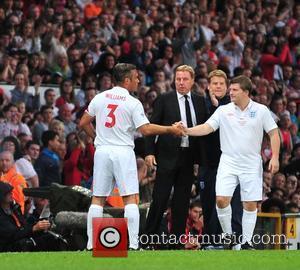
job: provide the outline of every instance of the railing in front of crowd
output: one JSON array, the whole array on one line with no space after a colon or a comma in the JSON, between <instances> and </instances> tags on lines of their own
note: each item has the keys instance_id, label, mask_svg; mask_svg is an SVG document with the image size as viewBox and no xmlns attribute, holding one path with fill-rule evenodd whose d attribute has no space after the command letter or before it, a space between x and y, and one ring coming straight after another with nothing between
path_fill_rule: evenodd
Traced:
<instances>
[{"instance_id":1,"label":"railing in front of crowd","mask_svg":"<svg viewBox=\"0 0 300 270\"><path fill-rule=\"evenodd\" d=\"M258 213L258 217L254 235L257 239L253 239L254 244L257 249L276 249L299 250L300 248L300 214L289 213L291 214L269 213Z\"/></svg>"}]
</instances>

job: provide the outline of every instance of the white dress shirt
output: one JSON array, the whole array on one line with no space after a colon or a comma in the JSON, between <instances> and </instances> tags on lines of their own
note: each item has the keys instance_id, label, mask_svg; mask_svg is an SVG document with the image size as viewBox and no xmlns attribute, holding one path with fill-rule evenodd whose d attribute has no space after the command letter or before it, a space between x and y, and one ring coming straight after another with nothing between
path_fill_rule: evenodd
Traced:
<instances>
[{"instance_id":1,"label":"white dress shirt","mask_svg":"<svg viewBox=\"0 0 300 270\"><path fill-rule=\"evenodd\" d=\"M180 110L181 120L183 122L186 127L187 125L186 111L185 104L185 99L184 95L181 94L177 92L176 91L178 100ZM191 92L190 92L186 94L188 96L188 100L190 107L192 119L193 126L195 126L197 122L196 120L196 116L193 104L191 97ZM189 147L189 143L188 136L183 136L181 142L181 147Z\"/></svg>"}]
</instances>

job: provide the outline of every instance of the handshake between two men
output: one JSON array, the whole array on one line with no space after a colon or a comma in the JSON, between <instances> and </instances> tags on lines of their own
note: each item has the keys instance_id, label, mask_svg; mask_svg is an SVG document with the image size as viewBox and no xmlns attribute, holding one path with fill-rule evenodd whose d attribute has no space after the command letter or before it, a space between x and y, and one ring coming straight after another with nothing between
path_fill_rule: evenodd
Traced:
<instances>
[{"instance_id":1,"label":"handshake between two men","mask_svg":"<svg viewBox=\"0 0 300 270\"><path fill-rule=\"evenodd\" d=\"M175 122L172 126L170 132L172 134L177 137L187 136L188 129L184 124L183 122Z\"/></svg>"}]
</instances>

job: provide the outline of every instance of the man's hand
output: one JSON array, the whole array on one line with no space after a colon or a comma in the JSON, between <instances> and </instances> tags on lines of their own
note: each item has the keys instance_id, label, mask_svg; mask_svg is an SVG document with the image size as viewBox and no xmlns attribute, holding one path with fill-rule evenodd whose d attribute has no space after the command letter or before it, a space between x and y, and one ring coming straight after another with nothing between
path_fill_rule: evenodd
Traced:
<instances>
[{"instance_id":1,"label":"man's hand","mask_svg":"<svg viewBox=\"0 0 300 270\"><path fill-rule=\"evenodd\" d=\"M42 231L47 231L50 227L51 225L49 221L47 220L40 220L42 221L38 221L33 227L32 230L33 232Z\"/></svg>"},{"instance_id":2,"label":"man's hand","mask_svg":"<svg viewBox=\"0 0 300 270\"><path fill-rule=\"evenodd\" d=\"M219 103L219 102L216 97L214 93L213 94L212 90L209 89L209 93L211 100L212 104L214 107L218 107Z\"/></svg>"},{"instance_id":3,"label":"man's hand","mask_svg":"<svg viewBox=\"0 0 300 270\"><path fill-rule=\"evenodd\" d=\"M184 126L182 122L177 122L173 124L170 131L171 133L172 134L178 137L180 137L185 136L186 132L186 128Z\"/></svg>"},{"instance_id":4,"label":"man's hand","mask_svg":"<svg viewBox=\"0 0 300 270\"><path fill-rule=\"evenodd\" d=\"M278 172L279 168L279 163L278 158L272 157L269 163L268 169L272 174L276 174L274 173Z\"/></svg>"},{"instance_id":5,"label":"man's hand","mask_svg":"<svg viewBox=\"0 0 300 270\"><path fill-rule=\"evenodd\" d=\"M179 128L181 130L182 134L179 136L187 136L187 131L188 129L182 121L178 122L176 122L171 126Z\"/></svg>"},{"instance_id":6,"label":"man's hand","mask_svg":"<svg viewBox=\"0 0 300 270\"><path fill-rule=\"evenodd\" d=\"M145 162L147 166L148 166L150 170L153 170L156 165L157 165L156 160L154 155L149 155L145 157Z\"/></svg>"}]
</instances>

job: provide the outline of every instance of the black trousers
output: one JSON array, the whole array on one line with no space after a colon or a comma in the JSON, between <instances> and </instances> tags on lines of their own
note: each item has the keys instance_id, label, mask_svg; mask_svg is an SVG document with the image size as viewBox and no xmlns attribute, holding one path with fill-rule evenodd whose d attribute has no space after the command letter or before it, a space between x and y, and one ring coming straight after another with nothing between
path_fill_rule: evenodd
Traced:
<instances>
[{"instance_id":1,"label":"black trousers","mask_svg":"<svg viewBox=\"0 0 300 270\"><path fill-rule=\"evenodd\" d=\"M4 251L15 252L22 252L41 251L56 251L67 250L67 246L62 242L59 240L54 238L51 234L45 233L38 233L38 234L34 236L31 238L24 238L17 241L11 243L7 245Z\"/></svg>"},{"instance_id":2,"label":"black trousers","mask_svg":"<svg viewBox=\"0 0 300 270\"><path fill-rule=\"evenodd\" d=\"M199 178L200 194L202 206L204 226L203 230L203 234L206 234L209 242L213 242L213 239L217 239L217 243L219 242L219 238L222 233L222 229L219 222L216 209L216 193L215 189L216 183L217 168L212 168L204 167L206 168L201 167L200 169ZM231 201L232 213L232 229L236 234L238 236L242 234L242 222L243 208L240 195L240 185L238 185L234 193Z\"/></svg>"},{"instance_id":3,"label":"black trousers","mask_svg":"<svg viewBox=\"0 0 300 270\"><path fill-rule=\"evenodd\" d=\"M158 165L157 173L152 196L152 200L146 222L146 234L150 235L155 234L160 234L160 228L164 212L167 208L168 202L172 188L174 186L174 191L171 206L171 216L172 222L171 233L176 235L178 237L185 233L186 221L188 214L189 205L191 192L191 188L193 183L193 164L192 155L190 149L181 148L176 166L172 169L166 169Z\"/></svg>"}]
</instances>

